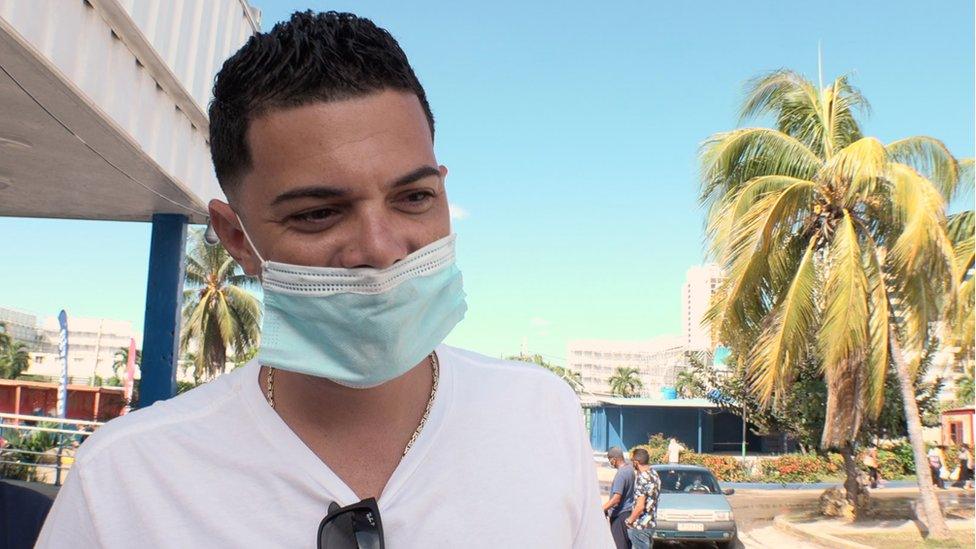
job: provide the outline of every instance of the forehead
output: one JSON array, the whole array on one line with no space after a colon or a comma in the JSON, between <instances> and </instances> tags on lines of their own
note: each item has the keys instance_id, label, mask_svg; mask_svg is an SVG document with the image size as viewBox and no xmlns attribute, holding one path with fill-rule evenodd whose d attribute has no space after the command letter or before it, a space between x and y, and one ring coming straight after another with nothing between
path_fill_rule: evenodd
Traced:
<instances>
[{"instance_id":1,"label":"forehead","mask_svg":"<svg viewBox=\"0 0 976 549\"><path fill-rule=\"evenodd\" d=\"M354 188L359 186L385 183L425 164L435 164L432 140L427 120L419 101L413 93L385 90L370 95L329 102L316 102L297 107L273 110L254 119L249 125L246 138L252 161L252 167L243 178L241 191L246 194L276 194L290 187L314 184L328 184Z\"/></svg>"}]
</instances>

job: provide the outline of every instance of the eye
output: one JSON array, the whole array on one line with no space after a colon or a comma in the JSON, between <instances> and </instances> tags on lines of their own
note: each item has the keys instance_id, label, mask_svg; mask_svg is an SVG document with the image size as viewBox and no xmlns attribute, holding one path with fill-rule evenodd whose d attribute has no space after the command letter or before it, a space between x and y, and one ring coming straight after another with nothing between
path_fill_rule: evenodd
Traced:
<instances>
[{"instance_id":1,"label":"eye","mask_svg":"<svg viewBox=\"0 0 976 549\"><path fill-rule=\"evenodd\" d=\"M290 225L300 230L309 231L315 231L326 227L332 225L339 215L339 211L333 209L321 208L291 215L287 218Z\"/></svg>"},{"instance_id":2,"label":"eye","mask_svg":"<svg viewBox=\"0 0 976 549\"><path fill-rule=\"evenodd\" d=\"M402 196L402 197L399 201L402 208L415 212L422 212L429 208L435 195L433 192L425 190L420 190L416 191L412 191Z\"/></svg>"}]
</instances>

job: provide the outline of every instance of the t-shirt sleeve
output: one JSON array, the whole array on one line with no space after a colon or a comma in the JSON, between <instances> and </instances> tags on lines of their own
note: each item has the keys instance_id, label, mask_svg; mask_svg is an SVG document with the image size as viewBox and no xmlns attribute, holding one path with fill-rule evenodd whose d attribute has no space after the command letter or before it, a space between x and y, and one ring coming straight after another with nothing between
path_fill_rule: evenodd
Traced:
<instances>
[{"instance_id":1,"label":"t-shirt sleeve","mask_svg":"<svg viewBox=\"0 0 976 549\"><path fill-rule=\"evenodd\" d=\"M620 494L623 498L626 488L626 468L622 468L617 470L617 471L611 485L610 494Z\"/></svg>"},{"instance_id":2,"label":"t-shirt sleeve","mask_svg":"<svg viewBox=\"0 0 976 549\"><path fill-rule=\"evenodd\" d=\"M87 500L81 468L76 462L59 492L43 526L34 549L74 547L96 548L101 546L96 537L91 509Z\"/></svg>"}]
</instances>

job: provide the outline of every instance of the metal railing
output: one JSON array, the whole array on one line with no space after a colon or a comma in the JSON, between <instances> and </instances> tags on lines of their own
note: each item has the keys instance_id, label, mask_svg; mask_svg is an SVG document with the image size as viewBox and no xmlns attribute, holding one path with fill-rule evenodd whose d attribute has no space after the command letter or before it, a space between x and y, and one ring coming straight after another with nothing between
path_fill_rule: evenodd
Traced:
<instances>
[{"instance_id":1,"label":"metal railing","mask_svg":"<svg viewBox=\"0 0 976 549\"><path fill-rule=\"evenodd\" d=\"M74 460L73 453L75 448L103 424L102 422L42 416L0 413L0 436L6 440L0 447L0 472L15 466L26 468L30 477L37 478L37 468L54 469L54 485L60 487L63 475L70 467ZM40 451L18 447L26 435L34 436L39 433L51 433L56 437L54 444ZM7 440L10 431L16 433L17 437L12 443ZM43 461L45 457L52 458L53 462ZM65 428L72 425L74 429Z\"/></svg>"}]
</instances>

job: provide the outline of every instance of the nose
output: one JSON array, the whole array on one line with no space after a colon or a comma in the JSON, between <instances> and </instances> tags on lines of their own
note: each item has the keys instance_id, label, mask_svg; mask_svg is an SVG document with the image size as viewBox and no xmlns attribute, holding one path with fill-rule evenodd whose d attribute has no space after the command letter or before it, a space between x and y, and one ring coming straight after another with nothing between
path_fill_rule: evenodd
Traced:
<instances>
[{"instance_id":1,"label":"nose","mask_svg":"<svg viewBox=\"0 0 976 549\"><path fill-rule=\"evenodd\" d=\"M339 265L344 268L352 268L365 267L383 269L391 266L408 255L409 251L403 239L398 235L389 219L382 212L365 212L357 227L357 231L341 251L338 260Z\"/></svg>"}]
</instances>

